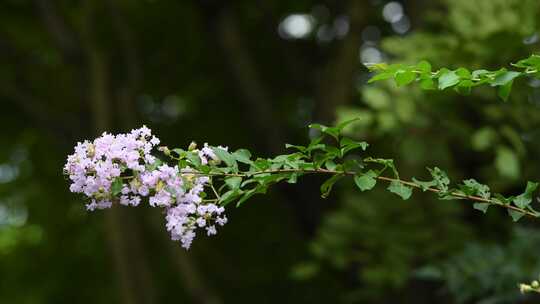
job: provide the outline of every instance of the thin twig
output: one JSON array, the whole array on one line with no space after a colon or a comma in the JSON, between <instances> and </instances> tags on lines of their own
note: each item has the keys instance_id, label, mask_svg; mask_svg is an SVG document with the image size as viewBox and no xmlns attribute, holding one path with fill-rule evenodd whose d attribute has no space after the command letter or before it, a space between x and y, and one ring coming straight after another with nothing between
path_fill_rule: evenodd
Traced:
<instances>
[{"instance_id":1,"label":"thin twig","mask_svg":"<svg viewBox=\"0 0 540 304\"><path fill-rule=\"evenodd\" d=\"M207 173L199 172L189 172L189 174L212 176L245 177L248 177L265 174L290 173L313 174L341 174L353 176L359 174L356 172L339 171L324 169L279 169L277 170L267 170L245 173L221 173L211 172ZM504 208L518 212L531 217L539 217L536 213L518 207L503 203L497 200L489 199L477 196L469 195L454 191L447 194L454 197L457 199L464 199L484 203L488 203L493 205L497 205ZM388 182L397 182L412 187L435 193L442 193L443 191L439 189L430 187L424 188L418 184L410 181L406 181L401 179L382 176L377 176L376 179Z\"/></svg>"}]
</instances>

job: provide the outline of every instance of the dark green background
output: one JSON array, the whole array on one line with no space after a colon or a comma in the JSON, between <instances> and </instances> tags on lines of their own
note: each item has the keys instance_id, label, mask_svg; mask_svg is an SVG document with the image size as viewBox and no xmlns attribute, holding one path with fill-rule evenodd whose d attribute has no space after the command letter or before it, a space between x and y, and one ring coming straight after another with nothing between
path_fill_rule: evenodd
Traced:
<instances>
[{"instance_id":1,"label":"dark green background","mask_svg":"<svg viewBox=\"0 0 540 304\"><path fill-rule=\"evenodd\" d=\"M88 0L84 1L6 0L0 1L0 295L0 303L434 303L534 303L539 300L519 295L517 284L535 279L540 273L540 240L537 221L525 220L514 226L504 210L491 210L484 216L465 201L438 201L427 194L416 193L409 202L379 190L367 194L358 192L349 180L341 182L328 200L319 198L319 177L305 177L299 184L278 186L265 196L255 197L241 208L228 210L229 223L213 238L199 236L187 253L167 238L162 211L144 206L86 213L81 197L70 194L61 168L76 142L93 138L104 131L121 132L146 124L170 147L186 147L192 141L249 149L264 158L284 151L284 143L306 143L309 122L329 123L360 116L360 122L346 131L349 136L370 141L372 156L395 158L403 178L425 177L425 166L445 168L454 179L472 177L491 185L494 191L510 194L522 192L526 181L540 177L540 81L530 79L520 80L507 104L499 100L492 88L478 88L469 97L450 92L423 92L417 87L398 88L390 82L366 86L369 75L362 63L367 60L413 63L426 58L436 67L499 68L539 50L540 4L537 0L413 0L390 3L384 0L356 1L246 1ZM311 26L305 36L296 38L283 35L283 21L296 13ZM400 3L405 16L401 17L388 13ZM396 23L382 15L385 10Z\"/></svg>"}]
</instances>

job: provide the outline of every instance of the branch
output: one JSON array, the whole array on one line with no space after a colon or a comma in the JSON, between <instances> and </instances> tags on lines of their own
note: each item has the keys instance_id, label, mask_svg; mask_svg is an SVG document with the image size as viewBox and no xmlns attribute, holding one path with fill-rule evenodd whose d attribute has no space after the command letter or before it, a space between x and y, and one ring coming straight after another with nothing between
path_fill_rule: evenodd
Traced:
<instances>
[{"instance_id":1,"label":"branch","mask_svg":"<svg viewBox=\"0 0 540 304\"><path fill-rule=\"evenodd\" d=\"M259 175L270 174L290 173L307 174L322 174L339 175L358 176L359 172L347 171L340 171L324 169L319 169L310 170L298 169L289 169L267 170L243 173L214 173L210 172L206 173L202 172L191 172L187 174L207 176L236 177L240 177L247 178ZM531 217L540 217L539 213L529 211L525 209L505 204L497 200L484 198L473 195L468 195L455 191L446 194L458 199L464 199L481 203L486 203L499 206L511 210L518 212ZM387 182L397 182L401 184L420 189L424 191L429 191L434 193L443 194L444 191L431 187L423 187L419 184L412 181L408 181L400 179L383 176L376 176L373 178Z\"/></svg>"},{"instance_id":2,"label":"branch","mask_svg":"<svg viewBox=\"0 0 540 304\"><path fill-rule=\"evenodd\" d=\"M430 63L426 61L421 61L415 65L397 64L388 65L384 63L372 64L366 64L369 70L374 73L373 77L367 83L390 79L394 79L397 86L402 86L410 84L417 81L423 90L443 90L452 88L457 92L463 95L468 95L474 87L485 85L498 88L498 96L506 102L510 94L515 79L532 76L540 79L540 55L532 55L528 58L523 59L511 65L519 70L510 70L503 68L493 71L489 71L485 69L470 71L466 68L462 67L453 70L446 68L442 68L436 71L432 71L432 67Z\"/></svg>"}]
</instances>

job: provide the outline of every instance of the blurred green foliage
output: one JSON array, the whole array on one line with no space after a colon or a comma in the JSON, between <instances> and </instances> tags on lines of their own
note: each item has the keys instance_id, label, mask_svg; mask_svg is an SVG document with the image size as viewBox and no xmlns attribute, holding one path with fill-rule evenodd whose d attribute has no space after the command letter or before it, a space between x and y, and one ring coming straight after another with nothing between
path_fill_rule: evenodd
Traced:
<instances>
[{"instance_id":1,"label":"blurred green foliage","mask_svg":"<svg viewBox=\"0 0 540 304\"><path fill-rule=\"evenodd\" d=\"M514 303L523 301L525 297L516 286L516 282L529 281L536 277L540 270L540 262L535 252L540 245L540 235L537 229L518 228L514 229L506 244L472 243L468 245L461 251L446 260L435 265L423 267L417 271L417 275L428 280L441 280L445 282L443 292L451 295L459 303L467 303L472 302L484 304L507 303Z\"/></svg>"}]
</instances>

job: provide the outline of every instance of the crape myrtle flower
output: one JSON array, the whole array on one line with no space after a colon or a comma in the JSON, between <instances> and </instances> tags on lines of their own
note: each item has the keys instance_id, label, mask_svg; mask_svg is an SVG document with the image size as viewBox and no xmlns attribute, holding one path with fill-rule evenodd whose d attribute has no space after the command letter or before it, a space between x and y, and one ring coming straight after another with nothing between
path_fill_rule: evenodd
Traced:
<instances>
[{"instance_id":1,"label":"crape myrtle flower","mask_svg":"<svg viewBox=\"0 0 540 304\"><path fill-rule=\"evenodd\" d=\"M166 209L166 227L173 240L181 242L182 247L189 249L198 229L205 229L207 235L216 235L216 225L224 226L227 221L223 207L203 200L203 195L210 181L209 177L201 175L190 167L181 168L163 163L151 153L159 149L167 155L171 152L165 147L157 148L161 141L154 136L149 128L144 126L129 133L113 135L106 132L91 142L87 140L76 145L74 153L68 156L64 171L71 183L70 192L84 194L90 201L85 207L89 211L109 208L115 203L127 206L137 206L146 201L152 207L161 207ZM192 149L199 155L202 164L206 164L210 161L220 161L206 142L201 150ZM226 147L219 147L226 150Z\"/></svg>"}]
</instances>

